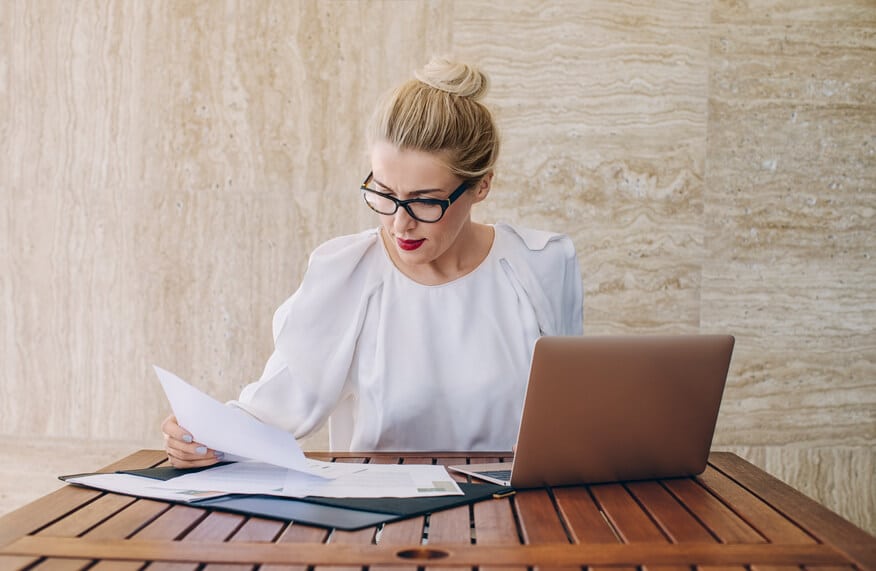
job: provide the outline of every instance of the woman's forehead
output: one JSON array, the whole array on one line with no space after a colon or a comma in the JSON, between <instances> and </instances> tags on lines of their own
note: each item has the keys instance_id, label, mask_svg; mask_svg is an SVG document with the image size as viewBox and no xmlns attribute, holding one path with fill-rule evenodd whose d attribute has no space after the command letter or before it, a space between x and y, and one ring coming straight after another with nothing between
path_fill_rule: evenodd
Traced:
<instances>
[{"instance_id":1,"label":"woman's forehead","mask_svg":"<svg viewBox=\"0 0 876 571\"><path fill-rule=\"evenodd\" d=\"M409 191L430 188L442 188L456 181L457 177L453 174L441 154L431 153L409 149L400 149L388 143L379 143L372 147L371 159L374 178L379 182L391 188Z\"/></svg>"}]
</instances>

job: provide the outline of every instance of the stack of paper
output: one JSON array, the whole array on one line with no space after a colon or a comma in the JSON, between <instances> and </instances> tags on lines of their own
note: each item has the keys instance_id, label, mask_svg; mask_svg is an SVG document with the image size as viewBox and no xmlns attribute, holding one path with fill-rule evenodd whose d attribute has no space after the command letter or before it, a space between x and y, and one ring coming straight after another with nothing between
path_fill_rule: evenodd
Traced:
<instances>
[{"instance_id":1,"label":"stack of paper","mask_svg":"<svg viewBox=\"0 0 876 571\"><path fill-rule=\"evenodd\" d=\"M194 501L209 497L230 494L264 494L292 497L316 496L338 498L426 497L450 495L463 495L462 491L442 465L398 465L329 463L306 458L292 434L263 423L240 410L220 403L171 373L155 366L159 379L180 425L191 433L195 441L225 453L225 458L238 461L164 480L124 473L75 475L62 477L67 482L132 495L177 501Z\"/></svg>"}]
</instances>

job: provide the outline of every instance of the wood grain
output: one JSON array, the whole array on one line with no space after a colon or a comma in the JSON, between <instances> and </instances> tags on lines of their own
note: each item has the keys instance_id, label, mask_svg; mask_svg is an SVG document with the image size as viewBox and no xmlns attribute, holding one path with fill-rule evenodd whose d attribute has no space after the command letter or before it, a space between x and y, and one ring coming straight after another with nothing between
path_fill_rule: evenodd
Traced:
<instances>
[{"instance_id":1,"label":"wood grain","mask_svg":"<svg viewBox=\"0 0 876 571\"><path fill-rule=\"evenodd\" d=\"M876 562L876 542L874 538L733 454L714 453L707 471L701 477L520 491L515 496L477 503L488 511L450 509L412 520L428 521L428 546L420 535L406 545L398 533L381 542L379 528L343 534L256 517L249 517L109 494L80 498L82 502L41 524L45 516L35 504L0 520L0 529L11 536L0 550L0 565L24 565L39 558L40 569L77 569L83 567L138 568L148 561L155 568L187 569L195 567L238 568L266 564L282 569L309 567L458 567L536 568L543 569L579 567L689 569L692 565L713 569L763 569L854 565L867 570ZM163 452L146 450L133 454L105 469L154 465L165 462ZM403 459L389 454L348 453L338 460L353 462L397 462ZM434 458L406 455L404 460L432 463ZM496 521L484 520L495 513Z\"/></svg>"},{"instance_id":2,"label":"wood grain","mask_svg":"<svg viewBox=\"0 0 876 571\"><path fill-rule=\"evenodd\" d=\"M822 545L693 544L683 545L645 543L604 545L546 544L521 546L512 550L503 547L435 545L430 548L448 553L441 565L474 566L486 561L502 566L535 565L549 567L561 567L591 565L675 565L696 562L703 565L737 565L747 563L771 565L847 565L848 561L828 546ZM55 557L96 557L113 560L137 560L252 563L311 564L334 566L372 564L406 564L398 556L399 548L376 545L282 544L211 542L173 542L109 540L91 540L83 538L54 538L50 540L26 536L0 550L0 554L39 553Z\"/></svg>"}]
</instances>

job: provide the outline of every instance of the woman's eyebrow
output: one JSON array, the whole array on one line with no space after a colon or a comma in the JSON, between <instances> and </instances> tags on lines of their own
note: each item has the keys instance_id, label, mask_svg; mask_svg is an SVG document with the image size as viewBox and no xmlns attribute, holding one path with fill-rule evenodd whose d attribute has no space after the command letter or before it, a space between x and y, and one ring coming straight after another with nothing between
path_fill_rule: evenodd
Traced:
<instances>
[{"instance_id":1,"label":"woman's eyebrow","mask_svg":"<svg viewBox=\"0 0 876 571\"><path fill-rule=\"evenodd\" d=\"M443 189L437 188L432 189L425 189L415 190L406 194L413 195L418 195L431 193L438 192L442 192ZM372 176L372 180L378 185L384 189L390 192L397 193L397 192L376 178Z\"/></svg>"}]
</instances>

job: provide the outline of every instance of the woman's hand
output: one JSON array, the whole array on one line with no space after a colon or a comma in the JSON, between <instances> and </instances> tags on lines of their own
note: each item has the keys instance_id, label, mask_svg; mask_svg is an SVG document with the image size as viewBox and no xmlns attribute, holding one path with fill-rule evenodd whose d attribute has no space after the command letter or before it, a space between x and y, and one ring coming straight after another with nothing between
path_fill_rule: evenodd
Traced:
<instances>
[{"instance_id":1,"label":"woman's hand","mask_svg":"<svg viewBox=\"0 0 876 571\"><path fill-rule=\"evenodd\" d=\"M165 447L169 460L174 467L180 469L202 467L214 464L223 459L223 453L210 449L203 445L193 441L192 435L180 427L175 416L170 414L162 424L162 431L164 435Z\"/></svg>"}]
</instances>

